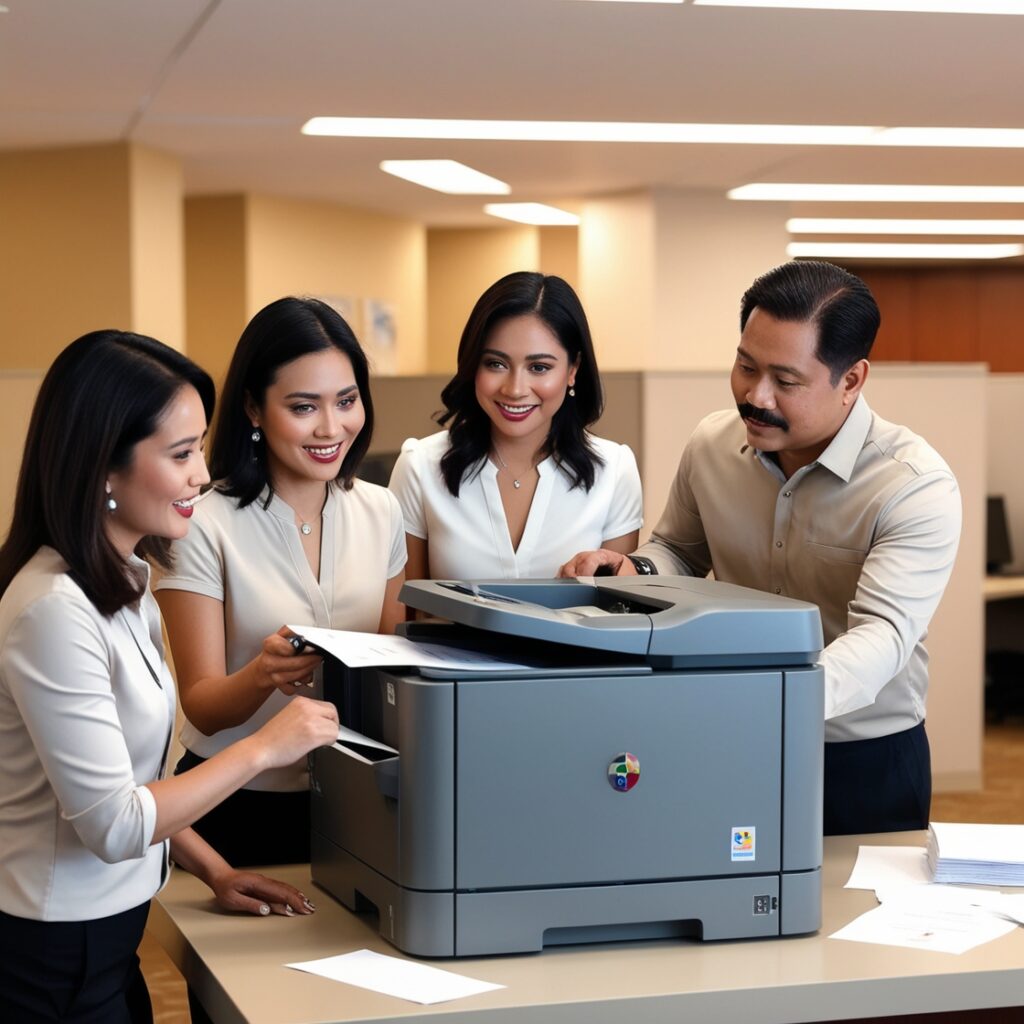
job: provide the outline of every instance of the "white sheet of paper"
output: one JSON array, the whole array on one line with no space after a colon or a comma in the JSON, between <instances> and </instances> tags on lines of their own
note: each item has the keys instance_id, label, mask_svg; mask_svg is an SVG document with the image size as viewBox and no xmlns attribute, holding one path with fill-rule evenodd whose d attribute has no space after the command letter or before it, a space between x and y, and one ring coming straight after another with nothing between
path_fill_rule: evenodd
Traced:
<instances>
[{"instance_id":1,"label":"white sheet of paper","mask_svg":"<svg viewBox=\"0 0 1024 1024\"><path fill-rule=\"evenodd\" d=\"M338 742L343 744L347 742L397 755L398 750L343 725L339 725L338 736Z\"/></svg>"},{"instance_id":2,"label":"white sheet of paper","mask_svg":"<svg viewBox=\"0 0 1024 1024\"><path fill-rule=\"evenodd\" d=\"M503 671L528 669L528 665L499 659L485 653L468 651L443 645L418 643L405 637L326 629L319 627L288 624L289 629L337 658L349 667L408 666L427 667L445 670Z\"/></svg>"},{"instance_id":3,"label":"white sheet of paper","mask_svg":"<svg viewBox=\"0 0 1024 1024\"><path fill-rule=\"evenodd\" d=\"M876 891L876 897L882 904L916 904L934 908L952 906L979 908L988 912L1020 924L1024 924L1024 894L1007 894L995 889L981 889L958 885L929 884L924 886L918 885L901 885Z\"/></svg>"},{"instance_id":4,"label":"white sheet of paper","mask_svg":"<svg viewBox=\"0 0 1024 1024\"><path fill-rule=\"evenodd\" d=\"M835 939L960 954L1012 931L1017 927L1015 923L992 915L981 909L948 905L936 908L930 908L914 902L884 904L864 914L829 937Z\"/></svg>"},{"instance_id":5,"label":"white sheet of paper","mask_svg":"<svg viewBox=\"0 0 1024 1024\"><path fill-rule=\"evenodd\" d=\"M892 847L860 846L856 862L845 888L875 890L907 884L931 883L931 874L927 861L927 850L923 847Z\"/></svg>"},{"instance_id":6,"label":"white sheet of paper","mask_svg":"<svg viewBox=\"0 0 1024 1024\"><path fill-rule=\"evenodd\" d=\"M501 985L482 981L423 964L381 954L365 949L345 954L311 961L286 964L287 967L422 1004L430 1004L462 998L505 987Z\"/></svg>"}]
</instances>

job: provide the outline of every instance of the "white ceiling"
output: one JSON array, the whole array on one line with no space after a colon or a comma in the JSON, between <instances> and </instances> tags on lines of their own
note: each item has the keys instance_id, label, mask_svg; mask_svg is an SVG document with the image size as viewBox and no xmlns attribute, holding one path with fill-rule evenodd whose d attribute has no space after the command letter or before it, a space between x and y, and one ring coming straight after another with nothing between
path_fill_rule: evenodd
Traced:
<instances>
[{"instance_id":1,"label":"white ceiling","mask_svg":"<svg viewBox=\"0 0 1024 1024\"><path fill-rule=\"evenodd\" d=\"M868 149L820 147L345 140L301 136L298 128L312 115L527 119L1024 127L1024 17L775 10L538 0L1 0L10 13L0 14L0 149L132 139L179 155L190 194L253 191L336 201L416 218L433 225L500 223L481 214L482 198L443 196L381 173L382 158L454 158L511 184L511 199L564 202L600 193L656 185L725 189L752 180L956 184L1024 184L1024 150ZM1024 216L1022 207L861 207L800 204L793 213L898 216Z\"/></svg>"}]
</instances>

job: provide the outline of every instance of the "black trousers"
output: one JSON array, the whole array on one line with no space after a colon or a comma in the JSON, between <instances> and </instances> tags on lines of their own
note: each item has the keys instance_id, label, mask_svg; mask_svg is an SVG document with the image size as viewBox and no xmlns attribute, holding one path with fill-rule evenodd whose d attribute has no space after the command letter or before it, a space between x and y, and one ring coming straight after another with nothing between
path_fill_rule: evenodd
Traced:
<instances>
[{"instance_id":1,"label":"black trousers","mask_svg":"<svg viewBox=\"0 0 1024 1024\"><path fill-rule=\"evenodd\" d=\"M308 863L310 859L310 797L308 792L268 792L242 789L237 791L193 824L193 828L234 867L261 865ZM175 774L181 774L205 760L187 749L175 768Z\"/></svg>"},{"instance_id":2,"label":"black trousers","mask_svg":"<svg viewBox=\"0 0 1024 1024\"><path fill-rule=\"evenodd\" d=\"M135 908L106 918L69 922L52 922L24 919L0 912L0 1020L7 1024L39 1024L58 1021L67 1024L152 1024L152 1008L136 951L141 940L149 909L149 901Z\"/></svg>"},{"instance_id":3,"label":"black trousers","mask_svg":"<svg viewBox=\"0 0 1024 1024\"><path fill-rule=\"evenodd\" d=\"M930 750L923 722L908 730L878 738L840 743L826 743L824 754L824 834L831 835L891 832L923 829L928 827L931 796Z\"/></svg>"}]
</instances>

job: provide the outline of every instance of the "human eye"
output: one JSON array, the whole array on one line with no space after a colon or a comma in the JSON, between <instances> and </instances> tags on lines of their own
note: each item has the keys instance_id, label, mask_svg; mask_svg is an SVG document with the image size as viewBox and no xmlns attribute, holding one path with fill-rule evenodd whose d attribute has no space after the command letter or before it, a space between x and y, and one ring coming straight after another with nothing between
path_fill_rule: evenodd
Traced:
<instances>
[{"instance_id":1,"label":"human eye","mask_svg":"<svg viewBox=\"0 0 1024 1024\"><path fill-rule=\"evenodd\" d=\"M182 462L187 462L194 453L195 449L190 447L190 448L174 452L172 458L177 461Z\"/></svg>"},{"instance_id":2,"label":"human eye","mask_svg":"<svg viewBox=\"0 0 1024 1024\"><path fill-rule=\"evenodd\" d=\"M481 364L484 369L495 371L499 371L505 369L505 363L500 359L492 357L486 357Z\"/></svg>"},{"instance_id":3,"label":"human eye","mask_svg":"<svg viewBox=\"0 0 1024 1024\"><path fill-rule=\"evenodd\" d=\"M798 387L798 382L786 379L778 378L777 382L780 387L784 389L792 389Z\"/></svg>"},{"instance_id":4,"label":"human eye","mask_svg":"<svg viewBox=\"0 0 1024 1024\"><path fill-rule=\"evenodd\" d=\"M736 360L736 367L740 373L749 375L755 373L754 367L746 363L739 359Z\"/></svg>"},{"instance_id":5,"label":"human eye","mask_svg":"<svg viewBox=\"0 0 1024 1024\"><path fill-rule=\"evenodd\" d=\"M538 362L531 364L530 371L542 375L547 373L554 367L550 364Z\"/></svg>"},{"instance_id":6,"label":"human eye","mask_svg":"<svg viewBox=\"0 0 1024 1024\"><path fill-rule=\"evenodd\" d=\"M346 410L355 406L358 402L360 396L356 395L349 395L344 397L339 400L338 405L342 410Z\"/></svg>"},{"instance_id":7,"label":"human eye","mask_svg":"<svg viewBox=\"0 0 1024 1024\"><path fill-rule=\"evenodd\" d=\"M291 412L298 415L303 415L312 412L315 408L313 404L308 402L299 402L293 404L289 407Z\"/></svg>"}]
</instances>

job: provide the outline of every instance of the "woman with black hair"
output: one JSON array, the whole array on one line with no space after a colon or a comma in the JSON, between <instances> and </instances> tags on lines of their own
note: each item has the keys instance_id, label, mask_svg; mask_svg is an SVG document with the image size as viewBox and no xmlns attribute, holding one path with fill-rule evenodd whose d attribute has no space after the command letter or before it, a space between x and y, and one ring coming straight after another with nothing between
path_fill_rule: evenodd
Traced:
<instances>
[{"instance_id":1,"label":"woman with black hair","mask_svg":"<svg viewBox=\"0 0 1024 1024\"><path fill-rule=\"evenodd\" d=\"M322 301L289 297L275 301L256 314L244 330L231 361L221 399L210 461L215 487L196 509L191 531L175 545L176 566L155 587L168 630L186 722L181 738L186 750L177 770L190 770L237 739L250 734L299 693L320 693L320 657L293 650L284 623L305 624L344 630L392 632L403 613L397 599L406 559L401 510L388 490L354 478L370 443L373 421L367 361L347 322ZM304 759L262 774L196 824L196 831L237 864L295 863L309 861L310 822L307 763Z\"/></svg>"},{"instance_id":2,"label":"woman with black hair","mask_svg":"<svg viewBox=\"0 0 1024 1024\"><path fill-rule=\"evenodd\" d=\"M222 907L259 914L310 914L313 906L293 887L233 868L187 826L261 771L290 763L336 737L337 713L328 703L300 701L186 778L163 778L176 710L174 684L164 661L159 614L148 590L150 562L169 567L169 542L185 535L201 487L209 480L201 448L215 393L211 379L185 357L149 337L103 330L80 337L59 355L42 383L31 417L9 534L0 553L0 1019L7 1021L124 1022L153 1020L136 953L152 898L167 878L169 857L210 885Z\"/></svg>"},{"instance_id":3,"label":"woman with black hair","mask_svg":"<svg viewBox=\"0 0 1024 1024\"><path fill-rule=\"evenodd\" d=\"M600 541L600 546L625 553L634 550L642 520L641 484L632 450L589 434L586 430L603 412L602 391L586 315L573 289L559 277L518 271L501 279L484 292L471 313L459 343L457 373L441 393L445 410L437 419L449 430L405 443L389 484L403 508L408 554L407 578L466 579L552 577L585 537Z\"/></svg>"}]
</instances>

